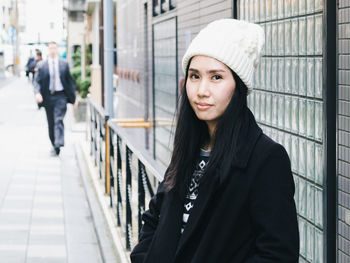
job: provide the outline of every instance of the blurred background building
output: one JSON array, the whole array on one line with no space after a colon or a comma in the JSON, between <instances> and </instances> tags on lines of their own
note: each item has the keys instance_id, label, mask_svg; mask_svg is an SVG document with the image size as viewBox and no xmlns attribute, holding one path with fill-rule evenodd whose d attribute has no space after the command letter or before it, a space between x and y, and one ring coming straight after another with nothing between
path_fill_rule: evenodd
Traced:
<instances>
[{"instance_id":1,"label":"blurred background building","mask_svg":"<svg viewBox=\"0 0 350 263\"><path fill-rule=\"evenodd\" d=\"M12 67L14 65L18 67L17 74L24 68L31 51L34 57L34 49L40 49L43 53L43 57L46 58L46 44L50 41L54 41L58 43L60 54L64 57L66 46L66 39L64 27L64 13L62 0L2 0L0 3L0 20L1 24L0 31L0 52L3 52L4 65L0 64L0 68Z\"/></svg>"},{"instance_id":2,"label":"blurred background building","mask_svg":"<svg viewBox=\"0 0 350 263\"><path fill-rule=\"evenodd\" d=\"M85 46L84 29L84 16L85 0L68 0L66 9L67 13L67 36L66 40L67 46L67 59L71 67L73 66L72 55L76 51L78 47ZM81 49L84 50L84 48Z\"/></svg>"}]
</instances>

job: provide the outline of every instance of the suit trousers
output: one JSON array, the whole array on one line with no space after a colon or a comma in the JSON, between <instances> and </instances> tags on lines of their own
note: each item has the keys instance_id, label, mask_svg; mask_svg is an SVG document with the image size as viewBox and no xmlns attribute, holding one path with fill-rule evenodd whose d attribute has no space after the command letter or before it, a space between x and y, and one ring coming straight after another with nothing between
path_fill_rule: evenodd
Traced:
<instances>
[{"instance_id":1,"label":"suit trousers","mask_svg":"<svg viewBox=\"0 0 350 263\"><path fill-rule=\"evenodd\" d=\"M53 147L60 147L64 146L64 125L63 120L67 110L67 98L64 92L60 92L49 96L45 109L47 118L48 125L49 137Z\"/></svg>"}]
</instances>

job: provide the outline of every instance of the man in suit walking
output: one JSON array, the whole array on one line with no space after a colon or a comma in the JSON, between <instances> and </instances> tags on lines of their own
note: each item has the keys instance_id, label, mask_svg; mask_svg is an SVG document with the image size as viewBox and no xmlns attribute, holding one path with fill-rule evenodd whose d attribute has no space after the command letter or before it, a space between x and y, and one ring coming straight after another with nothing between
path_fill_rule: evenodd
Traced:
<instances>
[{"instance_id":1,"label":"man in suit walking","mask_svg":"<svg viewBox=\"0 0 350 263\"><path fill-rule=\"evenodd\" d=\"M75 87L69 69L68 63L57 56L57 51L58 51L56 42L52 42L48 43L49 55L48 59L39 67L35 77L34 86L35 96L37 103L45 108L48 123L49 137L53 147L52 154L58 156L60 152L60 148L64 146L64 125L63 121L67 108L67 103L71 103L76 107L77 105Z\"/></svg>"}]
</instances>

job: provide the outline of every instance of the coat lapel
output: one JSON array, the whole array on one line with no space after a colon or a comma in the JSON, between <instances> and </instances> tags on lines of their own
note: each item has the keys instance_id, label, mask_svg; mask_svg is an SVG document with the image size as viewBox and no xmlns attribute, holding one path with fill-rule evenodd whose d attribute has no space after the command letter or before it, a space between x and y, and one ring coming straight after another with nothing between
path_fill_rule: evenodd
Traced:
<instances>
[{"instance_id":1,"label":"coat lapel","mask_svg":"<svg viewBox=\"0 0 350 263\"><path fill-rule=\"evenodd\" d=\"M64 64L63 62L59 57L58 61L59 67L59 76L62 84L62 86L64 82L62 80L64 68Z\"/></svg>"},{"instance_id":2,"label":"coat lapel","mask_svg":"<svg viewBox=\"0 0 350 263\"><path fill-rule=\"evenodd\" d=\"M50 87L50 73L48 60L46 60L43 65L42 67L43 67L44 72L43 72L46 79L47 85L45 85L48 91Z\"/></svg>"},{"instance_id":3,"label":"coat lapel","mask_svg":"<svg viewBox=\"0 0 350 263\"><path fill-rule=\"evenodd\" d=\"M253 150L258 140L262 134L262 130L261 129L256 122L254 117L250 110L247 107L244 113L243 123L242 127L240 131L239 138L237 146L237 151L236 158L230 163L226 163L221 167L220 180L221 185L231 173L233 167L241 169L246 169L247 165Z\"/></svg>"}]
</instances>

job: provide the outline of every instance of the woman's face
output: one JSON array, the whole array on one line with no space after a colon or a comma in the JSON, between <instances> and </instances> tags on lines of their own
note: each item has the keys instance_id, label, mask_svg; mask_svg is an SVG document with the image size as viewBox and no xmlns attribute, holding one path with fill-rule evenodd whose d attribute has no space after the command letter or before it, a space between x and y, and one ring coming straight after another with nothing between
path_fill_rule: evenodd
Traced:
<instances>
[{"instance_id":1,"label":"woman's face","mask_svg":"<svg viewBox=\"0 0 350 263\"><path fill-rule=\"evenodd\" d=\"M226 109L234 93L236 87L236 83L230 69L223 63L213 58L201 55L197 55L191 59L186 86L186 90L189 101L197 117L201 120L205 121L212 132L215 127L219 119Z\"/></svg>"}]
</instances>

